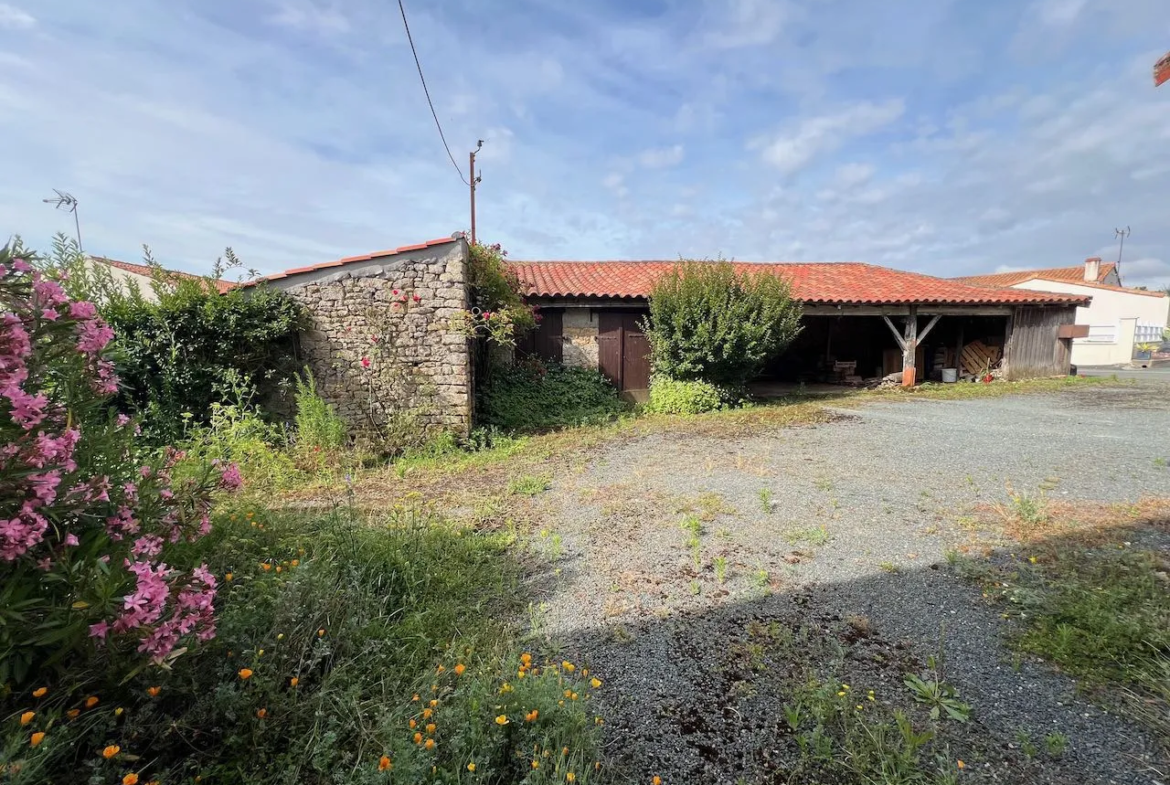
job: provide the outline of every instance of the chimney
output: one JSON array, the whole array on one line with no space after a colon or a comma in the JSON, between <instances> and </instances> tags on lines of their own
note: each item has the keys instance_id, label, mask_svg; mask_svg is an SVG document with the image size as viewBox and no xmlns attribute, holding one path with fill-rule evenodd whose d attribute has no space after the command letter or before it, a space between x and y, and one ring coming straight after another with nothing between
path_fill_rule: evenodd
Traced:
<instances>
[{"instance_id":1,"label":"chimney","mask_svg":"<svg viewBox=\"0 0 1170 785\"><path fill-rule=\"evenodd\" d=\"M1101 261L1101 257L1090 257L1085 260L1084 281L1092 283L1097 283L1099 279Z\"/></svg>"}]
</instances>

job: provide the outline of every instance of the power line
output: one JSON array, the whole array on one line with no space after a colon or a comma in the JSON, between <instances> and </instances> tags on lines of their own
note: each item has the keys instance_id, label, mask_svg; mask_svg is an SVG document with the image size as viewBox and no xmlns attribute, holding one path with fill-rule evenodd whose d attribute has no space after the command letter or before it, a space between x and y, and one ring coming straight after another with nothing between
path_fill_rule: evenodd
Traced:
<instances>
[{"instance_id":1,"label":"power line","mask_svg":"<svg viewBox=\"0 0 1170 785\"><path fill-rule=\"evenodd\" d=\"M414 45L402 0L398 0L406 35L412 51L422 86L429 106L444 147L451 162L465 185L470 185L452 155L429 93L419 58Z\"/></svg>"}]
</instances>

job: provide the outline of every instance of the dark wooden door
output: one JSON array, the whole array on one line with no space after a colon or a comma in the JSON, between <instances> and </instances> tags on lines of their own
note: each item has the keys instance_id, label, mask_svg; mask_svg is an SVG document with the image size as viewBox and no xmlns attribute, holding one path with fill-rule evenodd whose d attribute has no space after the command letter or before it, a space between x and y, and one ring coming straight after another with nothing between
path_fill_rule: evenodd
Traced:
<instances>
[{"instance_id":1,"label":"dark wooden door","mask_svg":"<svg viewBox=\"0 0 1170 785\"><path fill-rule=\"evenodd\" d=\"M520 358L535 357L548 362L562 363L563 359L563 315L561 310L541 310L541 321L535 329L527 331L517 338L516 353Z\"/></svg>"},{"instance_id":2,"label":"dark wooden door","mask_svg":"<svg viewBox=\"0 0 1170 785\"><path fill-rule=\"evenodd\" d=\"M650 377L649 343L638 324L643 314L618 311L601 311L599 315L599 369L622 392L648 389Z\"/></svg>"}]
</instances>

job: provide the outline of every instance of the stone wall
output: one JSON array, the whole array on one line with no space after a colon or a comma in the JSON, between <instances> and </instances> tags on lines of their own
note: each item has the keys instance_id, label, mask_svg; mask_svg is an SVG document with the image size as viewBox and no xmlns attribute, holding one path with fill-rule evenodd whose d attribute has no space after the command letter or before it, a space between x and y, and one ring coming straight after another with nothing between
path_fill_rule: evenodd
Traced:
<instances>
[{"instance_id":1,"label":"stone wall","mask_svg":"<svg viewBox=\"0 0 1170 785\"><path fill-rule=\"evenodd\" d=\"M595 370L599 368L598 343L598 317L591 308L566 308L563 313L562 322L563 348L563 365L570 367L579 367Z\"/></svg>"},{"instance_id":2,"label":"stone wall","mask_svg":"<svg viewBox=\"0 0 1170 785\"><path fill-rule=\"evenodd\" d=\"M356 436L372 437L406 427L420 432L452 431L466 436L472 421L471 363L468 338L450 328L451 317L468 306L467 283L468 244L460 237L453 242L297 273L271 282L305 305L311 316L311 328L301 335L302 352L316 379L319 391L346 420Z\"/></svg>"}]
</instances>

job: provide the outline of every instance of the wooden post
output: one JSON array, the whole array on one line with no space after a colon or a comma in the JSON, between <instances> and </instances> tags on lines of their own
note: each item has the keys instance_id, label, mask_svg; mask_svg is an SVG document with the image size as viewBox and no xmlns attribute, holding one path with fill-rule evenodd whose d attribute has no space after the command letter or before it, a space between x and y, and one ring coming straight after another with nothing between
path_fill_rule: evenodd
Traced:
<instances>
[{"instance_id":1,"label":"wooden post","mask_svg":"<svg viewBox=\"0 0 1170 785\"><path fill-rule=\"evenodd\" d=\"M913 387L916 382L916 370L915 366L918 341L917 328L918 310L916 305L909 305L909 314L906 319L903 341L903 372L902 387Z\"/></svg>"},{"instance_id":2,"label":"wooden post","mask_svg":"<svg viewBox=\"0 0 1170 785\"><path fill-rule=\"evenodd\" d=\"M955 351L955 363L957 378L961 380L962 374L962 350L964 346L964 338L963 325L960 323L957 343Z\"/></svg>"}]
</instances>

